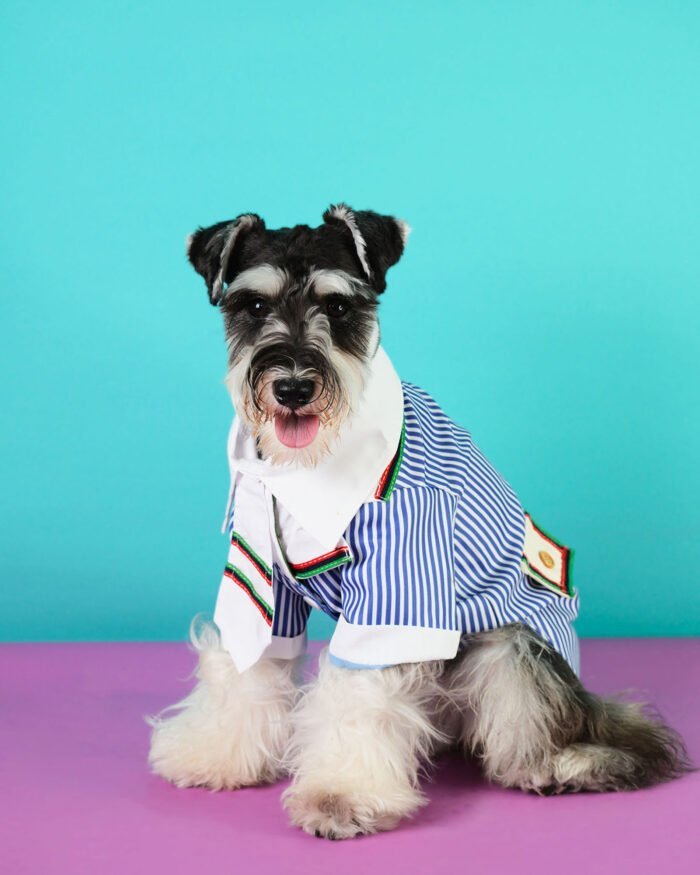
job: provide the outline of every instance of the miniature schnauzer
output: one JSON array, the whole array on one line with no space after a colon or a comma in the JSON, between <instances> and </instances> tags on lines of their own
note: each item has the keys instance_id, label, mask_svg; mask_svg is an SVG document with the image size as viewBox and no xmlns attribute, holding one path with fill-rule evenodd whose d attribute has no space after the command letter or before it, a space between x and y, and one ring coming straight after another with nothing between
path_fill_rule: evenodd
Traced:
<instances>
[{"instance_id":1,"label":"miniature schnauzer","mask_svg":"<svg viewBox=\"0 0 700 875\"><path fill-rule=\"evenodd\" d=\"M576 639L571 625L578 603L568 577L568 550L538 529L469 438L422 390L399 381L379 343L378 304L388 270L402 256L409 228L402 220L340 204L327 209L319 228L302 225L270 231L254 213L198 230L188 239L187 258L205 281L211 303L222 310L229 357L227 383L237 415L229 446L234 484L226 520L232 546L213 620L192 634L199 657L196 689L168 713L154 719L150 759L153 771L177 785L230 789L292 777L282 797L292 823L317 837L344 838L390 829L426 804L418 778L438 753L452 747L478 758L490 781L539 793L624 790L649 786L676 777L688 768L684 746L675 732L641 706L588 693L577 676ZM319 675L306 687L299 680L306 621L312 605L339 620L330 648L321 655Z\"/></svg>"}]
</instances>

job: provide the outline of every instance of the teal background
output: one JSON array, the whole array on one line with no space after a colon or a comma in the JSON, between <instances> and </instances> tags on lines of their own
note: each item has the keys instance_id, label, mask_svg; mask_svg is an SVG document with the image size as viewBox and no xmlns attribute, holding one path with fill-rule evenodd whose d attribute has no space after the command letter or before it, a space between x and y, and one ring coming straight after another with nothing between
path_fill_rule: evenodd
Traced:
<instances>
[{"instance_id":1,"label":"teal background","mask_svg":"<svg viewBox=\"0 0 700 875\"><path fill-rule=\"evenodd\" d=\"M218 529L227 491L225 439L232 411L222 381L226 363L219 317L184 257L184 236L195 228L252 209L270 224L318 223L326 204L337 200L402 216L415 228L404 259L392 272L382 309L384 341L403 378L422 384L468 429L540 523L577 549L575 578L582 595L582 635L690 635L700 633L698 457L699 396L700 8L695 2L277 2L229 3L4 3L2 11L2 281L1 580L0 636L6 639L157 639L182 637L193 613L212 608L227 547ZM312 632L326 635L330 625L317 617Z\"/></svg>"}]
</instances>

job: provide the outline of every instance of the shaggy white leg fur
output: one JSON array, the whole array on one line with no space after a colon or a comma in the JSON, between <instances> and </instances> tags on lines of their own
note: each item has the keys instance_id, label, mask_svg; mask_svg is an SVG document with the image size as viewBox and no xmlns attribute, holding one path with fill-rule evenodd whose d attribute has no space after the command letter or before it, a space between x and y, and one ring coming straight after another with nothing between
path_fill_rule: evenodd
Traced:
<instances>
[{"instance_id":1,"label":"shaggy white leg fur","mask_svg":"<svg viewBox=\"0 0 700 875\"><path fill-rule=\"evenodd\" d=\"M198 684L189 696L150 721L153 728L149 761L154 772L180 787L205 786L215 790L230 789L273 781L282 773L281 756L288 741L290 712L297 694L294 678L295 662L286 660L263 660L244 673L238 672L228 654L222 649L217 630L210 624L191 639L199 653Z\"/></svg>"},{"instance_id":2,"label":"shaggy white leg fur","mask_svg":"<svg viewBox=\"0 0 700 875\"><path fill-rule=\"evenodd\" d=\"M680 775L689 768L684 746L677 734L657 717L650 716L641 705L589 693L563 659L522 623L514 625L466 638L464 650L447 671L446 685L453 708L462 715L460 736L463 746L481 756L488 778L504 785L547 794L562 792L628 790L657 784Z\"/></svg>"},{"instance_id":3,"label":"shaggy white leg fur","mask_svg":"<svg viewBox=\"0 0 700 875\"><path fill-rule=\"evenodd\" d=\"M426 801L417 784L420 768L441 737L430 718L436 699L440 694L438 681L442 663L427 663L375 670L354 670L334 666L323 652L319 676L299 702L293 714L293 733L286 759L294 780L282 797L293 823L313 835L338 839L390 829L401 819L414 813Z\"/></svg>"},{"instance_id":4,"label":"shaggy white leg fur","mask_svg":"<svg viewBox=\"0 0 700 875\"><path fill-rule=\"evenodd\" d=\"M464 654L450 675L449 686L452 697L463 709L461 741L466 748L480 753L487 777L503 785L528 789L542 788L553 784L555 767L554 759L560 749L555 737L562 726L570 722L569 708L570 690L564 681L553 672L541 670L531 646L532 635L521 629L510 627L470 637ZM559 756L560 777L565 779L566 757Z\"/></svg>"}]
</instances>

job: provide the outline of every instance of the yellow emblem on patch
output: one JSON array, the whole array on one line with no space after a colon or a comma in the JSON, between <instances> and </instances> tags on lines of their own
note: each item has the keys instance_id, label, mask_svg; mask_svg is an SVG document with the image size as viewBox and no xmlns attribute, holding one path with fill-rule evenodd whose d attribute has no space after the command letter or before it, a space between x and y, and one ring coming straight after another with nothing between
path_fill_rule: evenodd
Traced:
<instances>
[{"instance_id":1,"label":"yellow emblem on patch","mask_svg":"<svg viewBox=\"0 0 700 875\"><path fill-rule=\"evenodd\" d=\"M574 593L571 577L571 560L573 551L564 545L557 542L534 523L530 515L525 513L525 536L521 566L524 573L534 581L564 596L573 597Z\"/></svg>"}]
</instances>

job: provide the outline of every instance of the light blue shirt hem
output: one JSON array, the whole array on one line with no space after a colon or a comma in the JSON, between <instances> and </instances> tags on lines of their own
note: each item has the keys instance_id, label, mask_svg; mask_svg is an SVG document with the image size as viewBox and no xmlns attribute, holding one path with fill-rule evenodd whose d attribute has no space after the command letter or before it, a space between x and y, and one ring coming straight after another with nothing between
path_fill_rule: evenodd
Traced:
<instances>
[{"instance_id":1,"label":"light blue shirt hem","mask_svg":"<svg viewBox=\"0 0 700 875\"><path fill-rule=\"evenodd\" d=\"M390 665L372 665L360 664L339 658L329 653L329 659L332 664L338 667L356 670L376 670L391 667Z\"/></svg>"}]
</instances>

